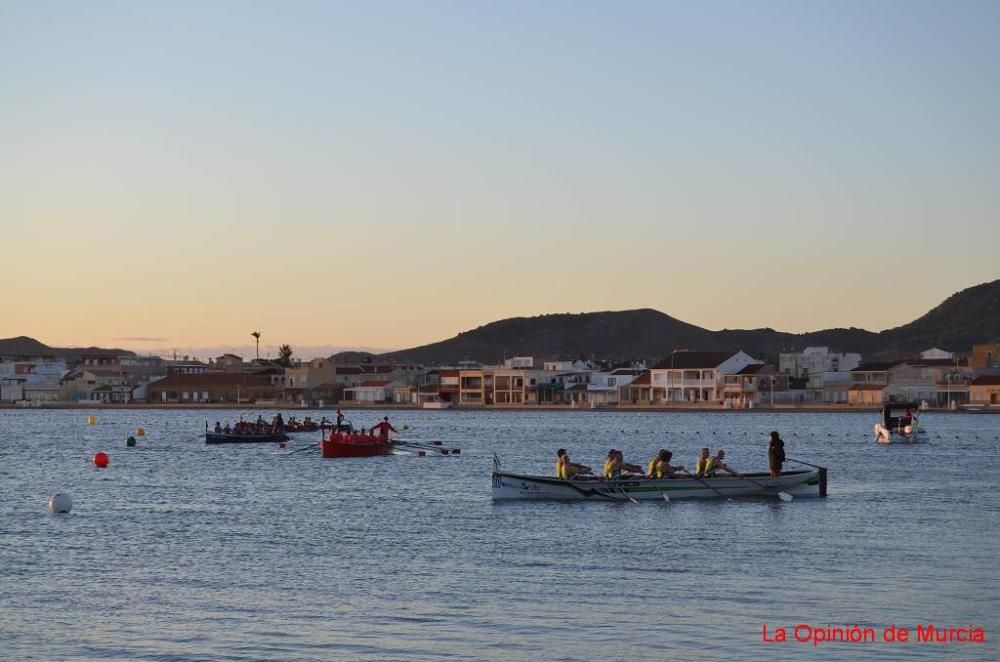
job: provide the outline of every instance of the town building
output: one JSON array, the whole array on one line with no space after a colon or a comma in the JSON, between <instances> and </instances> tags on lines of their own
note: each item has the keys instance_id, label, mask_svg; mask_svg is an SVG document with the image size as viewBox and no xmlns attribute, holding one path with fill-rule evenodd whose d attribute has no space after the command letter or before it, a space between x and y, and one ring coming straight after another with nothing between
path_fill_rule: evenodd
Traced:
<instances>
[{"instance_id":1,"label":"town building","mask_svg":"<svg viewBox=\"0 0 1000 662\"><path fill-rule=\"evenodd\" d=\"M982 344L973 346L969 359L969 365L972 369L977 370L996 368L1000 368L1000 344Z\"/></svg>"},{"instance_id":2,"label":"town building","mask_svg":"<svg viewBox=\"0 0 1000 662\"><path fill-rule=\"evenodd\" d=\"M1000 405L1000 374L992 374L988 375L982 375L973 380L969 386L969 404L976 405L989 405L991 406Z\"/></svg>"},{"instance_id":3,"label":"town building","mask_svg":"<svg viewBox=\"0 0 1000 662\"><path fill-rule=\"evenodd\" d=\"M829 347L808 347L800 352L779 353L778 371L786 375L799 378L807 378L813 375L830 372L834 373L848 372L862 364L861 354L855 353L842 353L830 352Z\"/></svg>"},{"instance_id":4,"label":"town building","mask_svg":"<svg viewBox=\"0 0 1000 662\"><path fill-rule=\"evenodd\" d=\"M668 358L648 370L649 380L648 385L641 374L628 385L628 401L632 404L690 403L722 403L723 397L724 375L735 375L748 365L763 363L742 351L715 351L675 350Z\"/></svg>"},{"instance_id":5,"label":"town building","mask_svg":"<svg viewBox=\"0 0 1000 662\"><path fill-rule=\"evenodd\" d=\"M779 404L787 400L784 396L789 391L789 376L779 372L775 365L761 363L752 363L745 366L734 374L725 374L723 380L722 396L724 406L731 408L749 408Z\"/></svg>"},{"instance_id":6,"label":"town building","mask_svg":"<svg viewBox=\"0 0 1000 662\"><path fill-rule=\"evenodd\" d=\"M268 376L235 372L214 371L195 374L172 374L148 385L148 401L152 403L175 404L231 403L248 403L260 400L273 400L276 395L276 389Z\"/></svg>"},{"instance_id":7,"label":"town building","mask_svg":"<svg viewBox=\"0 0 1000 662\"><path fill-rule=\"evenodd\" d=\"M335 365L324 358L316 358L306 362L298 362L291 366L285 368L282 374L273 376L272 383L279 387L280 398L287 402L294 402L306 405L322 399L319 395L324 395L336 389L336 381L337 369ZM320 389L325 392L320 394Z\"/></svg>"},{"instance_id":8,"label":"town building","mask_svg":"<svg viewBox=\"0 0 1000 662\"><path fill-rule=\"evenodd\" d=\"M34 359L32 360L0 363L0 402L26 402L35 404L58 401L60 397L60 380L68 371L64 360L44 359Z\"/></svg>"}]
</instances>

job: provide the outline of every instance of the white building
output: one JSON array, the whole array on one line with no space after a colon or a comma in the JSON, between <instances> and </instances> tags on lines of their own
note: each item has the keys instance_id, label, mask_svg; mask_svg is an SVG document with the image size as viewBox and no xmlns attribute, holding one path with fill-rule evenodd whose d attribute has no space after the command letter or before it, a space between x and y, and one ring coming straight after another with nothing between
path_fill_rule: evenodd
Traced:
<instances>
[{"instance_id":1,"label":"white building","mask_svg":"<svg viewBox=\"0 0 1000 662\"><path fill-rule=\"evenodd\" d=\"M954 353L936 347L920 352L920 358L923 359L937 360L946 359L954 359Z\"/></svg>"},{"instance_id":2,"label":"white building","mask_svg":"<svg viewBox=\"0 0 1000 662\"><path fill-rule=\"evenodd\" d=\"M744 352L676 350L669 357L649 370L649 383L638 388L628 388L632 401L656 403L668 402L722 402L724 375L739 373L745 366L763 363Z\"/></svg>"},{"instance_id":3,"label":"white building","mask_svg":"<svg viewBox=\"0 0 1000 662\"><path fill-rule=\"evenodd\" d=\"M68 371L64 360L36 360L32 361L5 362L0 363L0 402L16 402L24 400L34 402L49 402L59 400L60 379Z\"/></svg>"},{"instance_id":4,"label":"white building","mask_svg":"<svg viewBox=\"0 0 1000 662\"><path fill-rule=\"evenodd\" d=\"M534 358L529 356L516 356L508 359L504 359L503 363L503 367L507 369L532 369L534 366Z\"/></svg>"},{"instance_id":5,"label":"white building","mask_svg":"<svg viewBox=\"0 0 1000 662\"><path fill-rule=\"evenodd\" d=\"M642 370L621 368L609 371L595 371L590 374L590 380L586 387L587 402L593 407L605 405L615 405L619 403L621 390L635 380Z\"/></svg>"},{"instance_id":6,"label":"white building","mask_svg":"<svg viewBox=\"0 0 1000 662\"><path fill-rule=\"evenodd\" d=\"M807 347L802 352L786 353L779 353L779 372L798 378L807 378L815 374L831 372L831 373L848 372L861 365L861 355L857 353L831 353L827 347Z\"/></svg>"}]
</instances>

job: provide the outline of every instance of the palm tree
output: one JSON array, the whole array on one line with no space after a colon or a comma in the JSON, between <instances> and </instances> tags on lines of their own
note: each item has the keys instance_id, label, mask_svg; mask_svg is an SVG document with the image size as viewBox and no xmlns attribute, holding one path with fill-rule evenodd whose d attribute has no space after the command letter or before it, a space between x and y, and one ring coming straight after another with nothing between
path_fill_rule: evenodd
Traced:
<instances>
[{"instance_id":1,"label":"palm tree","mask_svg":"<svg viewBox=\"0 0 1000 662\"><path fill-rule=\"evenodd\" d=\"M279 357L277 361L281 366L287 367L290 365L293 353L291 346L287 344L284 344L279 347Z\"/></svg>"},{"instance_id":2,"label":"palm tree","mask_svg":"<svg viewBox=\"0 0 1000 662\"><path fill-rule=\"evenodd\" d=\"M255 338L256 342L256 358L259 359L259 343L261 335L261 331L253 331L250 335Z\"/></svg>"}]
</instances>

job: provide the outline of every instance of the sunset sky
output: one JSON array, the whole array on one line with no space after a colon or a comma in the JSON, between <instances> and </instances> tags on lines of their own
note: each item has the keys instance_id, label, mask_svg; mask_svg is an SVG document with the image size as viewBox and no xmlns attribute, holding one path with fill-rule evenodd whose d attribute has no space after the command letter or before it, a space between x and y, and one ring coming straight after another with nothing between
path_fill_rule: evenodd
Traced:
<instances>
[{"instance_id":1,"label":"sunset sky","mask_svg":"<svg viewBox=\"0 0 1000 662\"><path fill-rule=\"evenodd\" d=\"M0 3L0 280L4 288L0 338L27 334L51 345L111 345L144 351L170 347L244 346L257 328L268 342L307 346L402 348L434 341L509 316L651 307L711 329L769 327L795 332L850 325L879 330L913 320L956 291L1000 276L1000 2L321 2L5 2Z\"/></svg>"}]
</instances>

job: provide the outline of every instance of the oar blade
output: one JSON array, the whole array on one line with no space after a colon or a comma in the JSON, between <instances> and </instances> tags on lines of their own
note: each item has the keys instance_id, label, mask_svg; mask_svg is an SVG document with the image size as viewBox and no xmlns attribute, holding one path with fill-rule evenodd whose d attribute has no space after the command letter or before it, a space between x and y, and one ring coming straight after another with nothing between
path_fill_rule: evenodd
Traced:
<instances>
[{"instance_id":1,"label":"oar blade","mask_svg":"<svg viewBox=\"0 0 1000 662\"><path fill-rule=\"evenodd\" d=\"M793 501L794 497L792 495L785 492L778 492L777 495L782 501L789 502Z\"/></svg>"}]
</instances>

